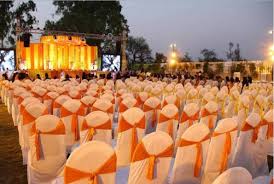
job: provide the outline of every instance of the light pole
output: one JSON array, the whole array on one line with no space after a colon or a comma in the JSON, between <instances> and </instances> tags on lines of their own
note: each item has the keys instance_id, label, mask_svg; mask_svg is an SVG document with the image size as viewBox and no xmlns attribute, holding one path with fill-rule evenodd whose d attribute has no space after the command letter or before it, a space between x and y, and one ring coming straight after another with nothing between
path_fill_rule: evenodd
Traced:
<instances>
[{"instance_id":1,"label":"light pole","mask_svg":"<svg viewBox=\"0 0 274 184\"><path fill-rule=\"evenodd\" d=\"M274 67L274 45L272 45L269 50L270 58L272 65L272 81L273 81Z\"/></svg>"},{"instance_id":2,"label":"light pole","mask_svg":"<svg viewBox=\"0 0 274 184\"><path fill-rule=\"evenodd\" d=\"M177 61L177 55L176 44L172 43L174 44L171 44L170 46L172 50L171 51L171 55L169 63L171 69L171 66L175 65Z\"/></svg>"}]
</instances>

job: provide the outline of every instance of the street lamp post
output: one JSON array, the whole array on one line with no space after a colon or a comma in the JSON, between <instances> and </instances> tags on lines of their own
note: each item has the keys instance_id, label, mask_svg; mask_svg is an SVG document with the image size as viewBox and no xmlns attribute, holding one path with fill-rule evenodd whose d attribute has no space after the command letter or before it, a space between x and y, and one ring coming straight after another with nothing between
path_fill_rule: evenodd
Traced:
<instances>
[{"instance_id":1,"label":"street lamp post","mask_svg":"<svg viewBox=\"0 0 274 184\"><path fill-rule=\"evenodd\" d=\"M172 44L170 45L171 49L171 55L169 63L171 69L171 66L175 65L177 61L176 62L177 58L177 55L176 44Z\"/></svg>"},{"instance_id":2,"label":"street lamp post","mask_svg":"<svg viewBox=\"0 0 274 184\"><path fill-rule=\"evenodd\" d=\"M273 81L274 67L274 45L272 45L269 50L270 50L270 58L272 65L272 79Z\"/></svg>"}]
</instances>

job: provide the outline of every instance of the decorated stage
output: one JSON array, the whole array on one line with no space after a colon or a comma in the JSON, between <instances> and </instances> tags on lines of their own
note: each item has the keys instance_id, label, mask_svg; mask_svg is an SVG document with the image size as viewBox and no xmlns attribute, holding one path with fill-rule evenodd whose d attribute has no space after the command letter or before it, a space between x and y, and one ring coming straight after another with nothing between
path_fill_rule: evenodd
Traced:
<instances>
[{"instance_id":1,"label":"decorated stage","mask_svg":"<svg viewBox=\"0 0 274 184\"><path fill-rule=\"evenodd\" d=\"M98 50L97 46L91 46L86 43L85 39L78 36L73 36L51 35L49 36L41 36L39 43L30 43L29 47L24 47L24 43L22 41L18 41L16 45L16 57L17 65L19 69L24 69L39 72L43 71L43 73L48 72L52 73L56 72L73 70L75 74L75 72L79 71L92 70L97 70L98 54Z\"/></svg>"}]
</instances>

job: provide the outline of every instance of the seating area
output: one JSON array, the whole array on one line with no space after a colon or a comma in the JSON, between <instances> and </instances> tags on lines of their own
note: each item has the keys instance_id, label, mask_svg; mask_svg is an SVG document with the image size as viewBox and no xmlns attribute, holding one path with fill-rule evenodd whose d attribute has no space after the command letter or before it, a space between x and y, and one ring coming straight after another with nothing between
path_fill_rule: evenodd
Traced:
<instances>
[{"instance_id":1,"label":"seating area","mask_svg":"<svg viewBox=\"0 0 274 184\"><path fill-rule=\"evenodd\" d=\"M271 83L253 83L243 88L240 83L235 83L231 88L224 85L219 89L214 81L209 80L204 84L193 85L190 81L185 81L184 85L175 80L171 81L166 80L158 81L140 80L135 77L129 77L125 81L100 79L78 81L72 78L68 81L58 79L38 80L33 81L26 79L21 81L17 80L13 82L5 80L0 81L1 100L5 105L13 121L14 129L18 130L19 143L22 153L22 164L27 166L28 184L115 184L214 184L273 184L273 87Z\"/></svg>"}]
</instances>

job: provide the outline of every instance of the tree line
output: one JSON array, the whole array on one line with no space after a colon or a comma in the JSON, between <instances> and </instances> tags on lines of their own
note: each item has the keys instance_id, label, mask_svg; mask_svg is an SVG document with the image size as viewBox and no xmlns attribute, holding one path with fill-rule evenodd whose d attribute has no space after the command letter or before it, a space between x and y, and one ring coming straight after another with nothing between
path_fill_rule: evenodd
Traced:
<instances>
[{"instance_id":1,"label":"tree line","mask_svg":"<svg viewBox=\"0 0 274 184\"><path fill-rule=\"evenodd\" d=\"M122 7L119 1L53 1L53 6L57 7L53 15L59 18L56 20L47 20L43 29L47 30L51 30L75 32L88 33L121 35L123 31L130 32L130 28L124 15L121 13ZM4 1L0 3L0 47L15 47L16 25L16 21L19 20L21 29L29 29L37 25L38 21L34 14L37 10L36 3L32 0L20 2L15 8L15 1ZM139 37L128 36L126 51L129 67L130 69L134 64L147 63L166 63L168 59L163 53L157 52L152 57L152 52L145 38ZM113 41L86 39L87 43L90 45L95 45L101 48L100 52L105 53L115 53L117 49L117 43ZM235 61L245 60L241 57L240 46L241 45L230 42L226 54L228 60ZM197 59L200 61L223 61L224 59L218 57L214 49L209 49L205 48L200 51L201 56ZM185 52L183 56L178 56L178 62L189 62L193 60L189 53Z\"/></svg>"}]
</instances>

